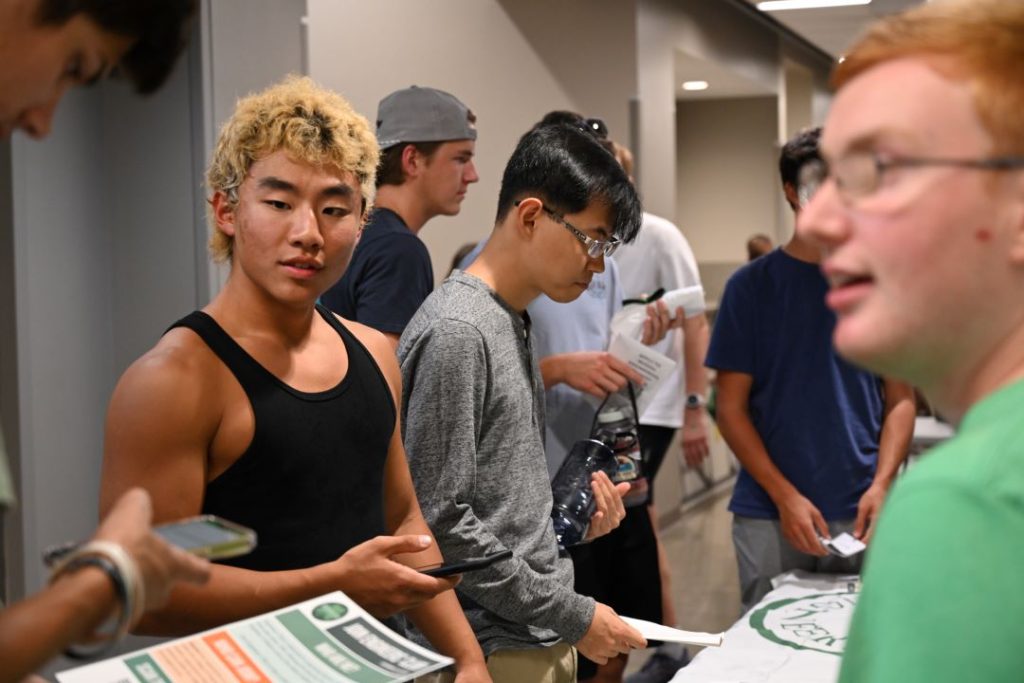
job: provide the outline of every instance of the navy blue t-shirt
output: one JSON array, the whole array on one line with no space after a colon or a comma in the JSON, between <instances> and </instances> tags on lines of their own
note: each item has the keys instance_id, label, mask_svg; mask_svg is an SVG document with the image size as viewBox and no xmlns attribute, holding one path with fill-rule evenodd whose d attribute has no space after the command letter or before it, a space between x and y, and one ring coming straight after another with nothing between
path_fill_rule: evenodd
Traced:
<instances>
[{"instance_id":1,"label":"navy blue t-shirt","mask_svg":"<svg viewBox=\"0 0 1024 683\"><path fill-rule=\"evenodd\" d=\"M778 249L742 267L728 281L715 322L706 362L707 367L750 374L753 378L749 399L749 415L771 458L782 474L830 520L854 519L859 498L869 486L876 470L878 445L884 406L879 378L844 361L834 350L832 336L836 318L824 303L828 285L817 265L801 261ZM744 469L740 472L729 509L739 515L758 518L778 518L778 511L768 495Z\"/></svg>"},{"instance_id":2,"label":"navy blue t-shirt","mask_svg":"<svg viewBox=\"0 0 1024 683\"><path fill-rule=\"evenodd\" d=\"M400 334L423 302L433 290L433 272L429 253L424 243L406 225L400 216L388 208L376 208L370 216L353 254L351 262L340 280L321 296L321 303L344 318L355 320L383 332Z\"/></svg>"}]
</instances>

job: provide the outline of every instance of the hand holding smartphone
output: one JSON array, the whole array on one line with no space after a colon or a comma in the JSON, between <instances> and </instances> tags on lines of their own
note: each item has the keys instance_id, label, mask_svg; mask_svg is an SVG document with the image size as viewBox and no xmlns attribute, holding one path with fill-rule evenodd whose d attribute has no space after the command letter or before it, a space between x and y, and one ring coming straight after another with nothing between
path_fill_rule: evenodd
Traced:
<instances>
[{"instance_id":1,"label":"hand holding smartphone","mask_svg":"<svg viewBox=\"0 0 1024 683\"><path fill-rule=\"evenodd\" d=\"M255 548L257 543L256 531L212 515L202 515L172 522L154 527L153 531L167 542L198 556L212 560L231 558L247 554ZM43 554L44 565L51 568L62 558L80 546L82 542L69 542L47 548Z\"/></svg>"},{"instance_id":2,"label":"hand holding smartphone","mask_svg":"<svg viewBox=\"0 0 1024 683\"><path fill-rule=\"evenodd\" d=\"M423 574L434 577L439 578L481 569L488 567L499 561L507 559L512 557L512 550L507 549L482 557L443 565L439 567L420 570Z\"/></svg>"}]
</instances>

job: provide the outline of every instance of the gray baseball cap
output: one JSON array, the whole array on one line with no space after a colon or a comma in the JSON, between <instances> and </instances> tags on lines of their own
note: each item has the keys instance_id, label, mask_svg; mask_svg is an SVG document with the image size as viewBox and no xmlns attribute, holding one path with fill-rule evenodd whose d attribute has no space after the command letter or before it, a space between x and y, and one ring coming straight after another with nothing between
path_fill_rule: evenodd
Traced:
<instances>
[{"instance_id":1,"label":"gray baseball cap","mask_svg":"<svg viewBox=\"0 0 1024 683\"><path fill-rule=\"evenodd\" d=\"M394 92L382 99L378 106L377 121L377 138L381 151L405 142L428 142L475 139L478 133L470 120L471 112L462 102L447 92L427 87L412 86Z\"/></svg>"}]
</instances>

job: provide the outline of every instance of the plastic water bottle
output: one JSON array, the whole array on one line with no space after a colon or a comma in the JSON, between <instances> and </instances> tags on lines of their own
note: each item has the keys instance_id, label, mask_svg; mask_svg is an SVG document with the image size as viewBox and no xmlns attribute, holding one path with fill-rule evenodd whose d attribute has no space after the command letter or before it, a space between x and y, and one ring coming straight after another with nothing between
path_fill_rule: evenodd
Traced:
<instances>
[{"instance_id":1,"label":"plastic water bottle","mask_svg":"<svg viewBox=\"0 0 1024 683\"><path fill-rule=\"evenodd\" d=\"M634 404L627 389L609 395L599 409L595 421L593 438L603 443L611 449L617 462L617 469L612 479L613 483L630 482L630 489L623 498L623 504L627 507L633 507L647 503L649 495L649 483L642 469L642 458L638 430L638 422L635 415Z\"/></svg>"},{"instance_id":2,"label":"plastic water bottle","mask_svg":"<svg viewBox=\"0 0 1024 683\"><path fill-rule=\"evenodd\" d=\"M616 470L616 460L611 450L602 442L594 440L581 440L574 444L552 481L553 504L552 517L556 538L560 546L569 547L583 541L589 528L590 520L596 509L596 503L591 485L591 475L602 470L611 477Z\"/></svg>"}]
</instances>

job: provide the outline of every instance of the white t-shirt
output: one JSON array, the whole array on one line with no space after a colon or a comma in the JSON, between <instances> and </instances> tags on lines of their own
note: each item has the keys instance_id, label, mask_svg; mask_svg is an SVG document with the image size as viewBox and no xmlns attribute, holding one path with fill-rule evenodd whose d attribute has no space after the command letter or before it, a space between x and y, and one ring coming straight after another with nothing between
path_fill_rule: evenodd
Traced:
<instances>
[{"instance_id":1,"label":"white t-shirt","mask_svg":"<svg viewBox=\"0 0 1024 683\"><path fill-rule=\"evenodd\" d=\"M666 291L701 284L696 259L689 244L678 227L666 219L644 212L641 230L633 243L624 245L618 249L613 257L619 268L619 277L624 298L637 298L663 287ZM681 427L685 402L685 370L682 355L682 330L674 329L661 341L651 347L678 362L676 370L665 382L641 418L641 424L677 428Z\"/></svg>"}]
</instances>

